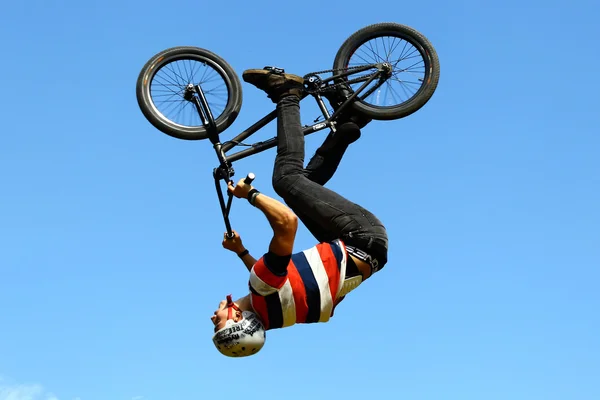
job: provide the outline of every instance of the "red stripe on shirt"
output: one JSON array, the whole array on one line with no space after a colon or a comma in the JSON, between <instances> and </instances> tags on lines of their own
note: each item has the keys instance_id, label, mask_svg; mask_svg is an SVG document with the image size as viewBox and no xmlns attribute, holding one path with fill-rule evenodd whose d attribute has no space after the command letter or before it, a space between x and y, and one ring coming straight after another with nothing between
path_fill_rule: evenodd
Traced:
<instances>
[{"instance_id":1,"label":"red stripe on shirt","mask_svg":"<svg viewBox=\"0 0 600 400\"><path fill-rule=\"evenodd\" d=\"M335 305L335 301L340 279L340 272L338 268L338 263L336 258L329 244L328 243L324 244L321 244L317 246L319 253L327 274L329 282L329 286L331 297Z\"/></svg>"},{"instance_id":2,"label":"red stripe on shirt","mask_svg":"<svg viewBox=\"0 0 600 400\"><path fill-rule=\"evenodd\" d=\"M288 277L293 293L296 311L296 323L305 323L308 311L308 306L306 296L306 292L304 284L298 271L295 265L291 261L288 267Z\"/></svg>"},{"instance_id":3,"label":"red stripe on shirt","mask_svg":"<svg viewBox=\"0 0 600 400\"><path fill-rule=\"evenodd\" d=\"M258 295L252 294L251 301L252 299L252 307L259 317L263 323L265 330L269 329L269 322L267 306L266 302L265 297Z\"/></svg>"},{"instance_id":4,"label":"red stripe on shirt","mask_svg":"<svg viewBox=\"0 0 600 400\"><path fill-rule=\"evenodd\" d=\"M287 276L278 276L272 273L266 266L264 262L264 257L262 257L253 265L254 272L261 280L270 286L274 288L279 289L284 285L287 279Z\"/></svg>"}]
</instances>

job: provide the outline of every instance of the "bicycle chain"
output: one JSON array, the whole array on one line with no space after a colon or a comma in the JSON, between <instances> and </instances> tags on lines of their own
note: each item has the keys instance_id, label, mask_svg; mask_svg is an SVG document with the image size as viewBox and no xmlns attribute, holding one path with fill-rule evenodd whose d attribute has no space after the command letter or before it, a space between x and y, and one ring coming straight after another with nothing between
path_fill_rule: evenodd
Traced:
<instances>
[{"instance_id":1,"label":"bicycle chain","mask_svg":"<svg viewBox=\"0 0 600 400\"><path fill-rule=\"evenodd\" d=\"M364 78L369 77L373 74L364 74L366 75L359 76L349 80L343 81L337 83L329 84L323 88L319 88L316 90L307 90L307 93L311 94L324 92L326 90L334 90L343 85L347 85L361 81ZM360 67L350 67L342 69L332 69L313 72L307 74L302 77L306 80L311 76L317 76L324 73L334 73L340 71L348 71L356 69L363 68L362 66Z\"/></svg>"}]
</instances>

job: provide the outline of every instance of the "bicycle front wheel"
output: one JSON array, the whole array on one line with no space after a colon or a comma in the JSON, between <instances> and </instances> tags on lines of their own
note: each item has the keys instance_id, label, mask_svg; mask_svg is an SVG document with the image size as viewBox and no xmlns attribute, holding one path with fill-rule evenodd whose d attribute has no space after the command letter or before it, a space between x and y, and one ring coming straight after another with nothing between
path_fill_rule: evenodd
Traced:
<instances>
[{"instance_id":1,"label":"bicycle front wheel","mask_svg":"<svg viewBox=\"0 0 600 400\"><path fill-rule=\"evenodd\" d=\"M439 59L434 48L427 38L413 28L395 23L381 23L368 26L356 32L346 40L336 54L333 67L337 74L355 67L373 65L373 69L365 73L373 73L377 71L375 64L386 62L392 66L391 76L380 86L369 94L369 88L378 83L376 79L366 90L366 98L359 95L353 106L355 110L371 118L379 120L391 120L405 117L420 109L429 101L437 87L440 71ZM354 92L363 84L359 82L341 86L341 90L344 95L350 95L348 87ZM350 76L342 79L342 83L354 77Z\"/></svg>"},{"instance_id":2,"label":"bicycle front wheel","mask_svg":"<svg viewBox=\"0 0 600 400\"><path fill-rule=\"evenodd\" d=\"M242 91L240 81L232 67L224 60L210 51L195 47L174 47L158 53L145 64L139 75L136 86L136 95L139 107L146 118L152 125L164 133L176 138L190 140L200 140L208 137L208 133L196 108L195 104L184 97L188 85L200 85L207 101L216 124L217 133L222 132L234 122L240 112L242 101Z\"/></svg>"}]
</instances>

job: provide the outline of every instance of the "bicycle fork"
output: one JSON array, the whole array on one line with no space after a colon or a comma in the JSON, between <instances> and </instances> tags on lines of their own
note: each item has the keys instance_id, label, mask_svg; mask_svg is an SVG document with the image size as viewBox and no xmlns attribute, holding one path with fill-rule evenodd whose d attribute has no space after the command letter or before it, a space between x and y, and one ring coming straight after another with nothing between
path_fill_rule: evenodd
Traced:
<instances>
[{"instance_id":1,"label":"bicycle fork","mask_svg":"<svg viewBox=\"0 0 600 400\"><path fill-rule=\"evenodd\" d=\"M189 101L193 102L202 121L207 130L208 137L212 144L221 165L213 170L213 176L218 197L227 233L226 236L229 240L234 237L229 218L233 197L232 193L228 192L227 205L225 201L222 188L219 181L222 180L228 185L235 173L231 164L226 158L223 144L220 142L215 120L209 106L203 91L200 85L189 84L186 88L184 98ZM254 173L249 173L243 183L250 184L255 178Z\"/></svg>"}]
</instances>

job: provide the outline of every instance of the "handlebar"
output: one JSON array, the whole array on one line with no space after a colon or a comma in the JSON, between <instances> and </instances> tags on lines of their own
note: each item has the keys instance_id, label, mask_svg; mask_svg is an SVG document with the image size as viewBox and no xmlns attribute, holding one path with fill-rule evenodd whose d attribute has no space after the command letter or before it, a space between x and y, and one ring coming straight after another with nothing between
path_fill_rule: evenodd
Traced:
<instances>
[{"instance_id":1,"label":"handlebar","mask_svg":"<svg viewBox=\"0 0 600 400\"><path fill-rule=\"evenodd\" d=\"M250 172L244 180L244 183L247 184L251 184L255 178L255 174L251 172Z\"/></svg>"},{"instance_id":2,"label":"handlebar","mask_svg":"<svg viewBox=\"0 0 600 400\"><path fill-rule=\"evenodd\" d=\"M254 173L250 172L246 177L243 182L246 184L250 184L254 181L255 177L256 177ZM226 237L227 239L231 239L235 236L234 235L228 223L228 218L226 218L226 224L227 230ZM231 201L233 196L230 192L229 195L229 199L227 209L227 215L231 204Z\"/></svg>"}]
</instances>

